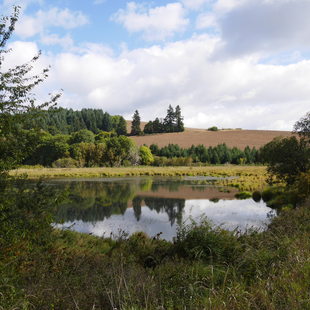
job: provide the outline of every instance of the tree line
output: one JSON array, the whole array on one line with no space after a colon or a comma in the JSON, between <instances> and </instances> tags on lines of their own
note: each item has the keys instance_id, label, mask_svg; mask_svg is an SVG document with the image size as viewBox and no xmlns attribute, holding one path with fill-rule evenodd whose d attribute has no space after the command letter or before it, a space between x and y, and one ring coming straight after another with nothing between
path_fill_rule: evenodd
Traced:
<instances>
[{"instance_id":1,"label":"tree line","mask_svg":"<svg viewBox=\"0 0 310 310\"><path fill-rule=\"evenodd\" d=\"M169 159L174 159L171 163L177 165L182 164L187 165L193 163L216 164L258 164L261 162L260 155L260 151L255 148L256 147L251 148L247 145L244 150L242 150L236 147L229 148L225 143L212 147L213 146L207 147L203 145L192 146L188 148L182 148L176 144L170 144L161 148L159 148L156 144L152 144L150 147L152 154L161 158L156 158L155 162L162 166L166 161L166 164L169 163Z\"/></svg>"},{"instance_id":2,"label":"tree line","mask_svg":"<svg viewBox=\"0 0 310 310\"><path fill-rule=\"evenodd\" d=\"M121 116L117 115L113 116L101 109L83 109L80 111L74 111L73 109L57 108L50 108L50 109L41 111L40 114L35 117L31 117L31 111L25 125L25 129L40 128L52 134L69 134L84 129L97 133L100 131L106 131L108 132L113 131L118 135L127 135L126 120Z\"/></svg>"},{"instance_id":3,"label":"tree line","mask_svg":"<svg viewBox=\"0 0 310 310\"><path fill-rule=\"evenodd\" d=\"M184 118L181 113L181 109L178 104L175 109L170 105L168 106L166 117L163 119L156 117L154 121L149 121L145 126L143 130L141 130L141 123L140 116L138 110L136 110L133 116L131 130L131 135L153 134L157 133L184 132L184 124L183 122Z\"/></svg>"},{"instance_id":4,"label":"tree line","mask_svg":"<svg viewBox=\"0 0 310 310\"><path fill-rule=\"evenodd\" d=\"M154 144L149 147L145 145L138 147L133 140L126 136L118 135L114 132L110 132L100 131L96 134L89 130L85 129L69 134L59 134L53 135L49 132L39 129L23 130L19 131L17 139L11 138L11 143L20 147L23 153L20 159L20 164L25 165L40 165L50 167L90 167L144 165L150 165L163 166L174 165L178 166L182 165L211 164L256 164L260 163L260 151L254 148L246 147L243 151L235 147L230 148L223 144L213 147L206 147L203 145L192 146L189 148L182 148L178 145L174 144L170 144L161 148ZM0 140L0 147L1 151L0 160L11 157L11 148L12 144L8 145L5 140Z\"/></svg>"}]
</instances>

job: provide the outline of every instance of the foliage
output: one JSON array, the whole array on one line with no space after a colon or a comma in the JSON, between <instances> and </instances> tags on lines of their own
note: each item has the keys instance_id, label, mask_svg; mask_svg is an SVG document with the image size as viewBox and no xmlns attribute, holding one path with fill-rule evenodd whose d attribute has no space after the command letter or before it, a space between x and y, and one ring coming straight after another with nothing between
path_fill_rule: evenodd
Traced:
<instances>
[{"instance_id":1,"label":"foliage","mask_svg":"<svg viewBox=\"0 0 310 310\"><path fill-rule=\"evenodd\" d=\"M157 116L154 121L150 121L145 125L144 129L144 133L148 134L157 133L181 132L185 130L184 129L183 117L181 114L181 109L179 105L177 106L175 110L174 109L170 104L167 111L167 114L164 120L160 120Z\"/></svg>"},{"instance_id":2,"label":"foliage","mask_svg":"<svg viewBox=\"0 0 310 310\"><path fill-rule=\"evenodd\" d=\"M131 131L130 135L141 135L142 133L140 126L140 118L138 110L137 109L134 113L131 127Z\"/></svg>"},{"instance_id":3,"label":"foliage","mask_svg":"<svg viewBox=\"0 0 310 310\"><path fill-rule=\"evenodd\" d=\"M70 143L72 144L84 142L89 143L94 143L95 139L95 136L93 132L89 130L85 129L82 129L82 130L75 132L71 135L70 139Z\"/></svg>"},{"instance_id":4,"label":"foliage","mask_svg":"<svg viewBox=\"0 0 310 310\"><path fill-rule=\"evenodd\" d=\"M117 116L112 116L112 125L114 129L115 127L115 133L116 131L117 135L127 135L127 125L125 119L121 116L115 115Z\"/></svg>"},{"instance_id":5,"label":"foliage","mask_svg":"<svg viewBox=\"0 0 310 310\"><path fill-rule=\"evenodd\" d=\"M149 165L153 163L154 162L154 158L150 149L146 146L141 146L139 150L140 159L140 163L143 165Z\"/></svg>"},{"instance_id":6,"label":"foliage","mask_svg":"<svg viewBox=\"0 0 310 310\"><path fill-rule=\"evenodd\" d=\"M5 71L3 70L4 56L11 50L5 50L7 41L12 35L19 13L19 8L15 7L13 15L9 17L2 17L0 21L0 151L0 169L7 169L11 166L15 165L23 159L24 155L23 151L19 146L23 144L23 137L19 134L22 126L30 116L25 114L36 115L40 109L54 105L59 97L59 94L51 97L50 101L37 105L35 97L31 91L46 78L48 73L48 69L44 69L39 75L31 75L34 63L38 60L39 55L35 56L27 63L16 66ZM9 155L10 161L7 160Z\"/></svg>"},{"instance_id":7,"label":"foliage","mask_svg":"<svg viewBox=\"0 0 310 310\"><path fill-rule=\"evenodd\" d=\"M305 139L310 143L310 112L307 113L307 114L294 124L294 132L299 134L299 136Z\"/></svg>"},{"instance_id":8,"label":"foliage","mask_svg":"<svg viewBox=\"0 0 310 310\"><path fill-rule=\"evenodd\" d=\"M225 144L220 144L214 147L208 147L208 148L203 145L192 146L186 149L182 148L178 145L174 144L170 144L161 148L156 145L152 144L150 148L153 154L153 155L162 157L171 158L177 157L178 158L188 158L190 163L198 163L221 164L231 163L234 164L247 164L260 163L259 151L257 151L255 147L251 149L248 145L243 151L235 147L230 148Z\"/></svg>"},{"instance_id":9,"label":"foliage","mask_svg":"<svg viewBox=\"0 0 310 310\"><path fill-rule=\"evenodd\" d=\"M213 126L209 128L208 127L208 131L218 131L218 127L214 126Z\"/></svg>"},{"instance_id":10,"label":"foliage","mask_svg":"<svg viewBox=\"0 0 310 310\"><path fill-rule=\"evenodd\" d=\"M255 191L252 193L252 197L255 202L259 202L262 198L262 195L260 191Z\"/></svg>"},{"instance_id":11,"label":"foliage","mask_svg":"<svg viewBox=\"0 0 310 310\"><path fill-rule=\"evenodd\" d=\"M247 199L252 197L252 194L249 192L239 192L235 194L235 198L240 199Z\"/></svg>"},{"instance_id":12,"label":"foliage","mask_svg":"<svg viewBox=\"0 0 310 310\"><path fill-rule=\"evenodd\" d=\"M54 162L52 163L52 167L57 168L74 168L79 166L79 165L78 161L73 159L69 157L65 157L67 158L62 158L58 159Z\"/></svg>"},{"instance_id":13,"label":"foliage","mask_svg":"<svg viewBox=\"0 0 310 310\"><path fill-rule=\"evenodd\" d=\"M50 109L42 111L38 117L27 121L24 125L25 129L39 128L49 132L54 135L57 134L71 134L81 130L86 129L96 134L101 131L111 132L112 131L117 132L120 134L126 134L126 121L120 116L112 116L108 113L100 109L83 109L80 111L75 111L71 109L59 108L50 108Z\"/></svg>"},{"instance_id":14,"label":"foliage","mask_svg":"<svg viewBox=\"0 0 310 310\"><path fill-rule=\"evenodd\" d=\"M264 162L268 163L268 171L271 176L275 176L278 180L284 182L289 185L292 185L300 174L300 173L307 172L310 168L310 150L309 146L303 138L299 140L295 137L288 138L279 138L275 139L267 144L262 148L261 155Z\"/></svg>"}]
</instances>

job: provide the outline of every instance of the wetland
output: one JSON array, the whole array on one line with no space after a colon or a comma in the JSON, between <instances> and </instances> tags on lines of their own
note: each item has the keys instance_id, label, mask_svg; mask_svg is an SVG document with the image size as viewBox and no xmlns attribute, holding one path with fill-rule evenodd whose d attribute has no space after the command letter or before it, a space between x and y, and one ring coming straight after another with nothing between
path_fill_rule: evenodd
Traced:
<instances>
[{"instance_id":1,"label":"wetland","mask_svg":"<svg viewBox=\"0 0 310 310\"><path fill-rule=\"evenodd\" d=\"M190 176L188 177L130 177L108 178L51 179L47 181L48 185L67 192L66 199L57 207L55 227L91 234L102 237L117 237L122 234L132 234L141 230L151 237L159 236L164 239L171 240L175 237L179 228L192 222L208 221L214 226L218 226L229 230L246 231L247 229L264 230L271 219L275 214L274 210L268 208L263 201L255 201L251 198L237 201L234 197L238 190L234 187L220 186L214 185L220 180L230 181L235 177L220 177Z\"/></svg>"}]
</instances>

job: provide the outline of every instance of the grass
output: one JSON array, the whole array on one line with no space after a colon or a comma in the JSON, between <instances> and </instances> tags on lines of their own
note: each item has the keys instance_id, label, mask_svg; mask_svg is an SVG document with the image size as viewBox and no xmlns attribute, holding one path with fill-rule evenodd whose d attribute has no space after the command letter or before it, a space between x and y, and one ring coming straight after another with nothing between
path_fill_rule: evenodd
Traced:
<instances>
[{"instance_id":1,"label":"grass","mask_svg":"<svg viewBox=\"0 0 310 310\"><path fill-rule=\"evenodd\" d=\"M310 209L308 205L298 209L286 211L273 221L268 230L262 233L250 232L241 236L233 232L228 232L218 228L212 229L207 221L199 226L194 223L180 230L177 239L174 243L150 238L143 233L138 233L115 241L67 231L54 231L52 237L54 241L48 249L41 253L29 254L21 265L17 267L18 285L5 286L3 273L0 288L0 309L37 309L120 309L124 310L143 309L198 309L235 310L240 309L275 310L299 310L310 309Z\"/></svg>"},{"instance_id":2,"label":"grass","mask_svg":"<svg viewBox=\"0 0 310 310\"><path fill-rule=\"evenodd\" d=\"M131 167L109 168L41 168L28 169L24 168L13 170L9 173L13 176L27 175L29 179L50 178L88 178L111 177L140 176L203 176L226 177L238 177L233 179L229 179L219 180L215 182L218 185L235 187L242 191L263 190L266 186L266 167L262 166L243 166L225 165L223 166L177 167L159 167L143 166Z\"/></svg>"},{"instance_id":3,"label":"grass","mask_svg":"<svg viewBox=\"0 0 310 310\"><path fill-rule=\"evenodd\" d=\"M23 168L12 170L9 174L16 176L27 174L29 178L57 178L62 177L66 178L77 177L84 177L88 178L95 177L106 177L129 176L143 176L147 175L152 176L183 176L187 175L192 176L201 176L205 175L212 176L240 176L244 177L253 176L261 176L266 174L266 167L262 166L244 166L224 165L222 166L206 166L162 167L143 166L110 168L106 167L84 168L35 168L31 169Z\"/></svg>"}]
</instances>

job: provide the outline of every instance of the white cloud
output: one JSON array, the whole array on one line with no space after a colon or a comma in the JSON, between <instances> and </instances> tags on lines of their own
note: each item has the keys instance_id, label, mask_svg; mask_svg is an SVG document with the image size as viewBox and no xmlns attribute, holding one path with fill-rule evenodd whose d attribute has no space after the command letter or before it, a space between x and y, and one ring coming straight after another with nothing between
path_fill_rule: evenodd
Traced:
<instances>
[{"instance_id":1,"label":"white cloud","mask_svg":"<svg viewBox=\"0 0 310 310\"><path fill-rule=\"evenodd\" d=\"M310 50L310 21L309 17L310 7L310 0L253 0L251 1L241 1L238 6L233 6L220 20L220 26L223 40L225 43L223 49L226 55L240 55L250 53L272 54L287 50Z\"/></svg>"},{"instance_id":2,"label":"white cloud","mask_svg":"<svg viewBox=\"0 0 310 310\"><path fill-rule=\"evenodd\" d=\"M134 2L128 2L126 10L121 9L117 13L113 15L112 20L113 20L121 24L131 33L138 32L142 33L144 39L152 41L153 40L163 40L174 35L175 33L184 31L184 30L189 23L189 20L184 17L186 12L181 3L170 3L165 6L161 6L153 8L147 8Z\"/></svg>"},{"instance_id":3,"label":"white cloud","mask_svg":"<svg viewBox=\"0 0 310 310\"><path fill-rule=\"evenodd\" d=\"M213 0L181 0L181 1L185 7L189 8L190 9L194 9L194 10L198 9L204 5L204 4L209 3Z\"/></svg>"},{"instance_id":4,"label":"white cloud","mask_svg":"<svg viewBox=\"0 0 310 310\"><path fill-rule=\"evenodd\" d=\"M62 37L57 34L45 34L41 36L41 42L46 45L59 45L63 47L65 49L72 49L74 46L74 42L71 36L68 34Z\"/></svg>"},{"instance_id":5,"label":"white cloud","mask_svg":"<svg viewBox=\"0 0 310 310\"><path fill-rule=\"evenodd\" d=\"M88 21L87 17L82 13L78 11L73 12L68 9L53 8L47 11L38 10L34 16L23 15L20 19L16 26L16 34L24 38L28 38L41 33L45 32L48 28L53 27L58 27L66 29L72 29L86 24Z\"/></svg>"},{"instance_id":6,"label":"white cloud","mask_svg":"<svg viewBox=\"0 0 310 310\"><path fill-rule=\"evenodd\" d=\"M216 16L212 13L201 13L203 14L199 14L196 21L196 28L199 29L217 28L218 26L217 20Z\"/></svg>"},{"instance_id":7,"label":"white cloud","mask_svg":"<svg viewBox=\"0 0 310 310\"><path fill-rule=\"evenodd\" d=\"M61 15L59 9L51 13L37 14L24 20L25 38L39 33L44 44L60 44L66 48L66 53L43 55L39 66L51 64L50 79L39 88L39 95L43 96L52 90L64 89L61 105L78 109L85 107L100 108L114 114L121 114L131 119L134 110L138 109L143 120L147 121L156 117L163 117L169 104L173 106L180 105L185 118L185 126L205 128L215 125L219 127L238 127L254 129L282 129L291 130L293 123L309 110L310 89L308 86L310 78L310 60L303 60L302 48L308 49L309 25L299 3L306 5L306 0L234 0L218 0L215 4L213 12L200 14L195 24L199 29L217 27L223 32L217 38L206 35L194 35L191 39L144 48L129 50L125 47L119 56L103 45L91 43L79 44L79 47L73 46L72 38L68 35L61 36L47 32L48 27L62 27L69 29L83 23L83 18L71 19L67 16L77 16L72 12ZM168 38L186 27L189 21L185 18L187 10L179 3L171 3L166 6L154 8L142 7L131 1L126 10L120 11L112 18L125 26L128 31L141 33L145 38L159 40ZM12 45L14 53L9 53L6 57L11 64L28 60L37 52L37 45L29 42L16 42ZM284 61L276 61L274 51L280 51L283 58L289 59L292 64L286 65ZM219 46L229 55L235 56L213 59L219 50ZM260 63L263 54L265 62ZM61 22L56 16L62 16Z\"/></svg>"},{"instance_id":8,"label":"white cloud","mask_svg":"<svg viewBox=\"0 0 310 310\"><path fill-rule=\"evenodd\" d=\"M256 59L248 57L213 62L212 55L219 40L205 36L199 36L186 41L166 44L162 47L156 46L124 52L117 57L100 47L85 49L82 54L64 53L52 56L43 56L43 63L48 63L52 66L50 77L39 93L45 94L51 90L64 88L64 95L61 101L61 105L78 109L85 107L100 108L113 114L121 114L130 119L134 110L138 109L143 120L148 121L156 116L163 117L169 104L181 106L185 119L186 126L205 128L215 125L221 127L233 127L269 129L292 129L292 124L308 110L310 93L308 85L310 78L310 61L302 61L295 64L278 66L257 64ZM20 43L18 50L33 52L33 47Z\"/></svg>"}]
</instances>

